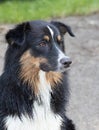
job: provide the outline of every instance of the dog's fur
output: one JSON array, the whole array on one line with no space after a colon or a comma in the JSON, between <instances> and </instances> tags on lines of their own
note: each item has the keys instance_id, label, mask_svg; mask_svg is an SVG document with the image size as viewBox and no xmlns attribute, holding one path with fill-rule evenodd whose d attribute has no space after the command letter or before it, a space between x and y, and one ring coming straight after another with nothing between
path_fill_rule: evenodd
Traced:
<instances>
[{"instance_id":1,"label":"dog's fur","mask_svg":"<svg viewBox=\"0 0 99 130\"><path fill-rule=\"evenodd\" d=\"M68 64L60 63L61 59L65 57L65 58L69 59L63 54L62 49L64 52L64 43L63 36L67 31L71 36L75 36L72 32L70 27L62 23L53 21L49 23L42 21L30 21L32 22L27 22L20 24L6 34L6 39L8 43L8 47L5 58L5 62L4 69L3 73L0 78L0 130L58 130L75 130L75 127L71 120L66 117L66 105L68 101L69 93L68 87L67 76L65 72L64 74L64 70L70 65Z\"/></svg>"}]
</instances>

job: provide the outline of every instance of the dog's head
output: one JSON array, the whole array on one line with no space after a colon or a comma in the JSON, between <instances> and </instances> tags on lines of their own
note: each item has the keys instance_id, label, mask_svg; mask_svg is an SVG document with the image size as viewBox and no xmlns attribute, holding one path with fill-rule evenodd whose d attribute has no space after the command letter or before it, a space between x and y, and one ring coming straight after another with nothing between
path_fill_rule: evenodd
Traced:
<instances>
[{"instance_id":1,"label":"dog's head","mask_svg":"<svg viewBox=\"0 0 99 130\"><path fill-rule=\"evenodd\" d=\"M71 61L69 57L64 54L64 43L63 39L66 32L70 34L70 36L74 36L74 34L72 32L70 27L62 23L53 21L49 23L44 21L32 21L30 22L22 23L15 28L9 31L6 35L6 39L7 41L11 47L19 49L20 51L24 50L20 58L20 62L23 64L33 67L33 66L39 69L47 72L50 71L56 71L61 72L65 70L71 63ZM18 50L16 54L20 52ZM26 69L25 67L24 69Z\"/></svg>"}]
</instances>

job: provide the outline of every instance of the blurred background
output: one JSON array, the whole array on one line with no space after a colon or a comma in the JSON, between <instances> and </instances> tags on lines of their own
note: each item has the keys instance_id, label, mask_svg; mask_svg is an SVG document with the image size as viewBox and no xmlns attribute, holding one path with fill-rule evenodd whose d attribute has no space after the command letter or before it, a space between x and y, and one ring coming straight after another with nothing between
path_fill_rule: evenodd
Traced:
<instances>
[{"instance_id":1,"label":"blurred background","mask_svg":"<svg viewBox=\"0 0 99 130\"><path fill-rule=\"evenodd\" d=\"M71 58L73 62L70 69L68 70L69 72L69 81L71 93L70 100L68 106L67 113L68 117L73 119L73 120L76 125L77 130L99 130L99 0L0 0L0 75L2 72L4 60L4 56L7 46L6 42L4 37L6 32L10 29L14 27L15 24L20 22L38 19L46 20L49 21L54 19L55 20L60 21L71 26L72 30L76 36L75 38L71 38L68 34L65 37L65 46L66 52Z\"/></svg>"},{"instance_id":2,"label":"blurred background","mask_svg":"<svg viewBox=\"0 0 99 130\"><path fill-rule=\"evenodd\" d=\"M66 0L0 0L0 22L7 23L15 23L28 20L37 19L47 19L61 17L61 18L63 17L77 15L87 15L94 12L94 13L99 11L99 0Z\"/></svg>"}]
</instances>

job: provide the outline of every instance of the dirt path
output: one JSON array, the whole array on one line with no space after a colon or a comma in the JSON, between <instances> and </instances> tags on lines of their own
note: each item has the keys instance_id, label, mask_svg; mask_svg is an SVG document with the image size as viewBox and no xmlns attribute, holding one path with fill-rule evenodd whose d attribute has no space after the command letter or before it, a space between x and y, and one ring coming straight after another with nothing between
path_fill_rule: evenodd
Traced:
<instances>
[{"instance_id":1,"label":"dirt path","mask_svg":"<svg viewBox=\"0 0 99 130\"><path fill-rule=\"evenodd\" d=\"M76 124L77 130L99 130L99 14L90 16L82 17L69 17L64 19L58 20L70 25L72 28L76 36L75 38L72 38L67 35L66 36L66 51L69 56L71 56L73 63L70 70L69 71L69 76L71 92L71 98L69 103L68 110L67 112L69 117L73 119ZM3 43L5 43L4 39L4 35L8 29L12 27L12 25L0 25L0 73L1 75L3 64L4 55L7 45Z\"/></svg>"}]
</instances>

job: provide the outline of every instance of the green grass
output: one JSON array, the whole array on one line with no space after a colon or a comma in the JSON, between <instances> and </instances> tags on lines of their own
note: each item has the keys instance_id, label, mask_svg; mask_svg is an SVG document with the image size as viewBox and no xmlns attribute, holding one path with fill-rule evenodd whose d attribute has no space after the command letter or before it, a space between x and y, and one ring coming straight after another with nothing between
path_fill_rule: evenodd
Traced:
<instances>
[{"instance_id":1,"label":"green grass","mask_svg":"<svg viewBox=\"0 0 99 130\"><path fill-rule=\"evenodd\" d=\"M1 0L5 2L0 2L0 23L15 23L24 21L28 20L39 19L47 19L55 17L63 17L71 15L84 15L97 11L99 11L99 0L8 0Z\"/></svg>"}]
</instances>

